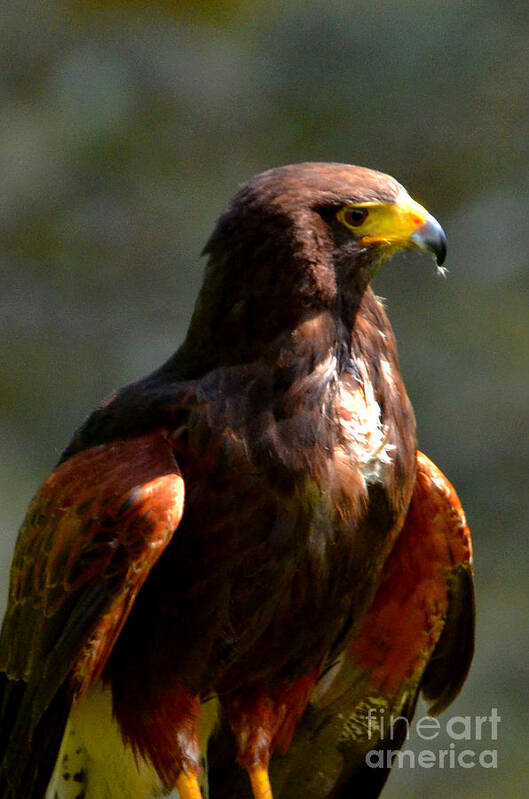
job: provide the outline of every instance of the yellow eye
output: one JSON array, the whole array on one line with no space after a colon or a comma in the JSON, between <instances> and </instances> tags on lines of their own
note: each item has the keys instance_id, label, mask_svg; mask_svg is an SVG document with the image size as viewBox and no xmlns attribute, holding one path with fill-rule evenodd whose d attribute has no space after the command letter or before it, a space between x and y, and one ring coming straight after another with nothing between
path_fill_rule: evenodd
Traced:
<instances>
[{"instance_id":1,"label":"yellow eye","mask_svg":"<svg viewBox=\"0 0 529 799\"><path fill-rule=\"evenodd\" d=\"M345 222L345 224L351 227L357 227L363 224L368 215L368 210L365 208L347 208L339 212L341 221Z\"/></svg>"}]
</instances>

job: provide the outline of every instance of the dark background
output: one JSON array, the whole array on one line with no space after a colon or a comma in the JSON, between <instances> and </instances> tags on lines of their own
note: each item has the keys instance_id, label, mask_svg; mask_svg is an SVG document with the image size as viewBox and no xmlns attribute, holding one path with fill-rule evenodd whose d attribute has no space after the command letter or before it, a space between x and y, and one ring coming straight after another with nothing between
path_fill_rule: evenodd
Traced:
<instances>
[{"instance_id":1,"label":"dark background","mask_svg":"<svg viewBox=\"0 0 529 799\"><path fill-rule=\"evenodd\" d=\"M443 725L454 714L488 715L495 706L502 718L495 743L485 725L482 741L455 742L457 749L498 749L498 768L395 770L385 794L387 799L521 797L527 782L528 588L527 530L529 346L528 289L529 13L525 2L477 2L473 0L378 2L181 2L3 3L0 42L0 269L0 361L2 365L0 582L4 599L13 541L27 502L84 415L110 390L151 370L174 350L184 334L201 278L200 250L225 203L241 181L270 166L309 159L352 162L391 172L443 223L449 237L448 279L438 278L431 262L412 253L399 256L376 278L375 290L387 299L408 387L418 418L421 448L449 475L461 495L474 534L478 607L477 653L470 678L457 702L441 719ZM450 737L427 742L412 738L416 750L447 747Z\"/></svg>"}]
</instances>

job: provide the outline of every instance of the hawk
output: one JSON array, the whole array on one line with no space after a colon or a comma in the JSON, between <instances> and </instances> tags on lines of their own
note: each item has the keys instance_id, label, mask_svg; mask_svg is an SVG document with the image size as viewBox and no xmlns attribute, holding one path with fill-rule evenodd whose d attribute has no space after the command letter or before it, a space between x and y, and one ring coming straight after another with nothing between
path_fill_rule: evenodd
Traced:
<instances>
[{"instance_id":1,"label":"hawk","mask_svg":"<svg viewBox=\"0 0 529 799\"><path fill-rule=\"evenodd\" d=\"M373 745L363 734L363 714L367 706L411 714L419 689L440 709L456 694L469 666L472 632L471 564L468 532L457 497L443 475L417 449L415 419L400 373L394 337L385 312L369 285L375 273L396 251L411 248L432 253L441 265L447 249L442 227L396 180L379 172L343 164L305 163L270 170L244 184L221 217L204 251L208 258L204 281L184 343L166 363L146 377L117 391L87 418L32 501L20 531L12 564L8 607L0 638L0 799L150 798L178 791L181 799L197 799L208 791L201 763L211 738L211 797L239 790L235 759L248 772L247 789L257 799L271 799L269 764L274 751L291 751L287 758L272 760L272 783L277 796L296 796L301 757L307 797L323 797L356 780L380 781L379 773L365 776L365 754ZM322 785L310 765L311 740L335 756ZM313 727L323 713L330 723Z\"/></svg>"}]
</instances>

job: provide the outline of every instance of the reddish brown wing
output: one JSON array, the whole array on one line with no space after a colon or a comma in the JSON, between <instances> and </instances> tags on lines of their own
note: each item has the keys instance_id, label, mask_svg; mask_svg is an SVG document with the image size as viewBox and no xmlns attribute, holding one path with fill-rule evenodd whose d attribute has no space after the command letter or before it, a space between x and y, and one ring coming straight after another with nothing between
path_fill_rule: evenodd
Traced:
<instances>
[{"instance_id":1,"label":"reddish brown wing","mask_svg":"<svg viewBox=\"0 0 529 799\"><path fill-rule=\"evenodd\" d=\"M178 525L183 511L184 485L169 442L161 431L139 438L94 447L70 458L53 472L32 501L18 538L12 569L8 608L0 638L0 736L0 796L32 796L37 782L44 784L54 761L53 750L44 755L50 740L57 748L71 702L98 679L141 586Z\"/></svg>"},{"instance_id":2,"label":"reddish brown wing","mask_svg":"<svg viewBox=\"0 0 529 799\"><path fill-rule=\"evenodd\" d=\"M406 722L398 722L388 736L390 715L412 719L418 694L421 689L430 706L429 713L439 713L454 699L465 680L473 654L474 626L474 608L470 535L462 508L454 489L436 466L423 453L418 453L416 485L405 523L388 561L371 607L340 661L323 676L312 693L309 706L295 733L291 747L285 757L274 757L271 768L274 795L281 799L301 794L306 799L347 799L352 796L373 799L379 796L389 773L388 768L368 768L365 756L372 750L400 749L407 731ZM248 799L247 789L233 769L227 766L225 751L230 746L218 736L209 760L215 765L211 778L213 796ZM386 722L385 730L378 729L382 716Z\"/></svg>"},{"instance_id":3,"label":"reddish brown wing","mask_svg":"<svg viewBox=\"0 0 529 799\"><path fill-rule=\"evenodd\" d=\"M455 490L442 473L424 454L418 452L416 484L404 526L391 556L388 560L374 601L350 647L349 655L358 667L369 675L370 686L388 697L398 697L410 680L414 683L420 678L421 687L432 704L431 712L441 712L455 698L466 676L472 655L474 609L472 593L472 561L471 540L464 513ZM439 661L448 661L449 669L443 671Z\"/></svg>"},{"instance_id":4,"label":"reddish brown wing","mask_svg":"<svg viewBox=\"0 0 529 799\"><path fill-rule=\"evenodd\" d=\"M473 657L475 616L470 532L458 497L453 487L439 469L423 453L418 453L416 485L405 523L385 570L373 604L350 648L347 656L356 667L358 686L363 685L357 705L342 731L341 744L344 767L329 799L345 799L350 796L352 785L367 799L376 799L382 790L391 768L373 768L366 765L366 754L375 749L375 764L388 752L400 749L408 734L408 725L403 719L412 720L419 692L424 693L430 715L436 715L446 708L458 694L466 678ZM384 710L385 725L377 731L377 713ZM369 729L369 708L375 709L373 729ZM387 722L400 717L392 727Z\"/></svg>"}]
</instances>

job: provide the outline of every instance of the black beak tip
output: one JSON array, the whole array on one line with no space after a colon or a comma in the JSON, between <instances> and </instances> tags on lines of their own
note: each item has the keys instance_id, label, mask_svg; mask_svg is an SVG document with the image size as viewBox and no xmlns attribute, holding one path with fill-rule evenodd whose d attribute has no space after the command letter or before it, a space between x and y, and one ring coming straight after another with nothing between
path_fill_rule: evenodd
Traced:
<instances>
[{"instance_id":1,"label":"black beak tip","mask_svg":"<svg viewBox=\"0 0 529 799\"><path fill-rule=\"evenodd\" d=\"M432 243L431 248L435 256L437 265L440 266L445 262L447 253L447 239L446 235L442 229L440 229L438 237L436 241Z\"/></svg>"},{"instance_id":2,"label":"black beak tip","mask_svg":"<svg viewBox=\"0 0 529 799\"><path fill-rule=\"evenodd\" d=\"M411 236L411 240L418 249L432 253L438 266L442 265L446 259L447 249L447 239L444 230L434 217L429 216L421 227Z\"/></svg>"}]
</instances>

